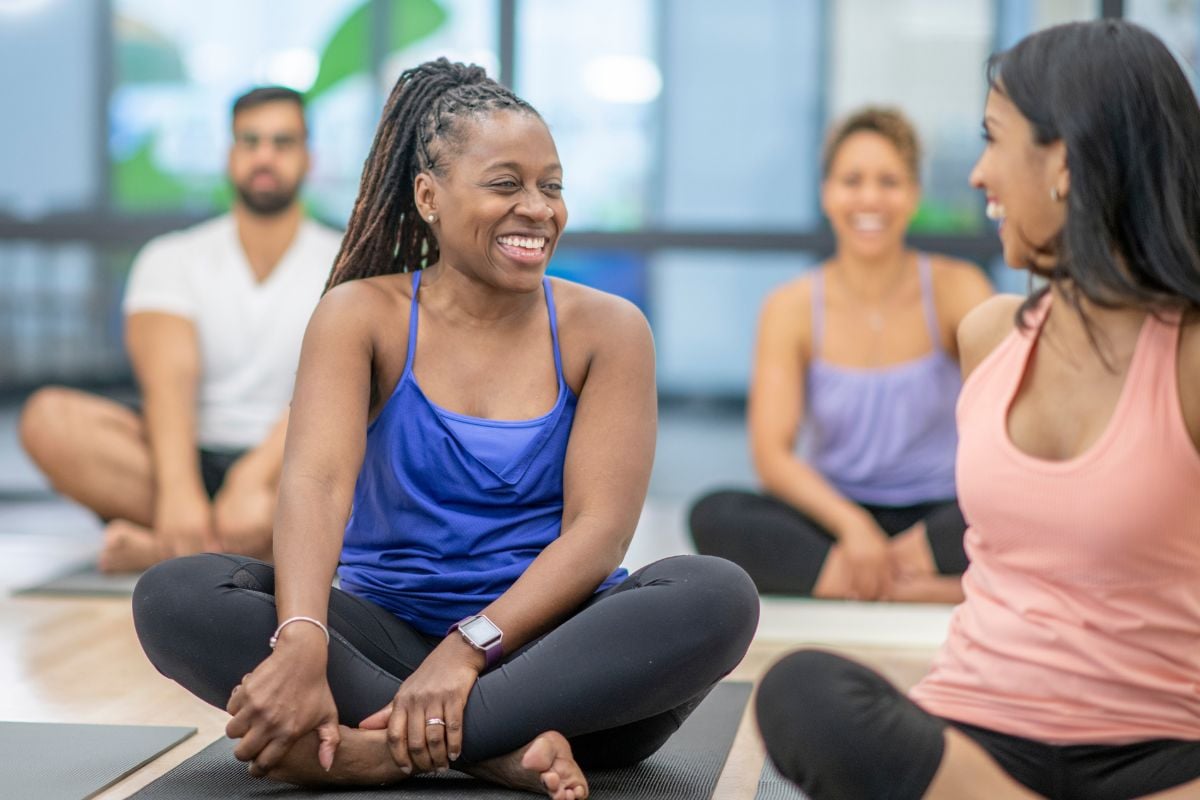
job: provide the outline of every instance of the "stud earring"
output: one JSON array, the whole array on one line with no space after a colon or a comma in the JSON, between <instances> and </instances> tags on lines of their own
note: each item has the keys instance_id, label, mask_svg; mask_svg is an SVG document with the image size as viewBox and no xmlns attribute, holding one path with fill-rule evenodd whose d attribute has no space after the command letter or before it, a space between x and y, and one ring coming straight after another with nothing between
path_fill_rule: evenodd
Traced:
<instances>
[{"instance_id":1,"label":"stud earring","mask_svg":"<svg viewBox=\"0 0 1200 800\"><path fill-rule=\"evenodd\" d=\"M429 223L433 224L436 220L436 214L430 214L428 218Z\"/></svg>"},{"instance_id":2,"label":"stud earring","mask_svg":"<svg viewBox=\"0 0 1200 800\"><path fill-rule=\"evenodd\" d=\"M1053 202L1058 202L1062 199L1060 194L1056 187L1051 187L1050 192L1050 196Z\"/></svg>"}]
</instances>

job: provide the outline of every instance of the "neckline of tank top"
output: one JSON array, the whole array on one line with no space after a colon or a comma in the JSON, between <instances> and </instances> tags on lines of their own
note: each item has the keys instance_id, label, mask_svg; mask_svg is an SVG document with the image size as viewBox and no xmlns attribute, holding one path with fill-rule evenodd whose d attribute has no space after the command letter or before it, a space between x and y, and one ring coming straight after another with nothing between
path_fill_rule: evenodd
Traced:
<instances>
[{"instance_id":1,"label":"neckline of tank top","mask_svg":"<svg viewBox=\"0 0 1200 800\"><path fill-rule=\"evenodd\" d=\"M1140 327L1133 354L1116 403L1099 436L1079 454L1066 459L1047 459L1032 455L1020 449L1012 439L1009 430L1009 418L1018 393L1024 382L1033 350L1042 334L1042 330L1050 313L1051 301L1046 299L1033 335L1028 337L1014 384L1006 388L1006 395L999 418L999 435L1003 452L1028 466L1047 472L1067 472L1085 466L1100 457L1116 437L1122 425L1116 424L1124 414L1133 397L1132 380L1134 369L1141 369L1144 362L1144 350L1151 335L1153 315L1148 314ZM1015 329L1010 335L1022 340L1021 330Z\"/></svg>"},{"instance_id":2,"label":"neckline of tank top","mask_svg":"<svg viewBox=\"0 0 1200 800\"><path fill-rule=\"evenodd\" d=\"M573 391L566 382L560 366L561 360L560 342L557 333L556 304L552 299L553 290L547 275L542 282L548 324L551 331L552 360L555 365L557 381L557 395L554 404L546 413L534 418L515 420L495 419L464 414L447 409L429 398L416 379L414 365L416 350L415 342L408 345L409 361L405 365L403 375L389 398L393 397L405 381L409 380L421 398L436 415L483 427L504 428L515 428L532 427L547 422L558 413ZM421 272L417 271L413 276L416 289L410 302L410 313L419 306L418 294L421 281ZM419 331L419 316L410 322L410 330L414 337Z\"/></svg>"}]
</instances>

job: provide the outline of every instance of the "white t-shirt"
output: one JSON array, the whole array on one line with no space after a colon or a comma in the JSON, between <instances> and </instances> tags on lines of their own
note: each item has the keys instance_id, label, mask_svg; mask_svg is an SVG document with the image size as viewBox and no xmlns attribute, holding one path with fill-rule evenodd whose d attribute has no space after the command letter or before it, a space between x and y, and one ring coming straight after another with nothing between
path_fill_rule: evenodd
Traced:
<instances>
[{"instance_id":1,"label":"white t-shirt","mask_svg":"<svg viewBox=\"0 0 1200 800\"><path fill-rule=\"evenodd\" d=\"M162 312L190 319L196 328L202 365L197 408L197 441L200 447L222 449L254 447L266 437L290 402L303 334L328 277L340 245L341 233L310 220L304 220L291 246L265 280L259 283L246 259L232 214L226 214L188 229L160 236L145 245L133 264L124 298L123 313Z\"/></svg>"}]
</instances>

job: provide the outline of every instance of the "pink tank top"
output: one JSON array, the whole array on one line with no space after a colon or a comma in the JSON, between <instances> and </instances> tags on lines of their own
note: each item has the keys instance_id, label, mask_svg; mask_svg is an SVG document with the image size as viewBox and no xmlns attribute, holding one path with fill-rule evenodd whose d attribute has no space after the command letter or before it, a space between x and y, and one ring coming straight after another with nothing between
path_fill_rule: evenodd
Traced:
<instances>
[{"instance_id":1,"label":"pink tank top","mask_svg":"<svg viewBox=\"0 0 1200 800\"><path fill-rule=\"evenodd\" d=\"M954 611L948 638L927 677L910 693L913 700L933 714L1044 742L1116 744L1159 738L1200 740L1200 461L1181 414L1177 374L1178 326L1148 316L1141 330L1118 403L1104 433L1084 454L1065 461L1045 461L1020 452L1007 435L1007 414L1050 306L1049 296L1030 318L1035 327L1011 333L979 366L964 385L957 408L960 441L957 464L959 499L970 527L964 540L971 564L964 577L965 602Z\"/></svg>"}]
</instances>

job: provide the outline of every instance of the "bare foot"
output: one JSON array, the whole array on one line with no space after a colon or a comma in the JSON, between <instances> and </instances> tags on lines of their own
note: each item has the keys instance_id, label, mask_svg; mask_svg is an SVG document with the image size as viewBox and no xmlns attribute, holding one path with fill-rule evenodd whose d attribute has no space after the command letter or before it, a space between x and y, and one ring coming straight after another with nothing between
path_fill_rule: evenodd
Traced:
<instances>
[{"instance_id":1,"label":"bare foot","mask_svg":"<svg viewBox=\"0 0 1200 800\"><path fill-rule=\"evenodd\" d=\"M107 573L136 572L143 571L163 559L157 541L149 530L126 520L116 519L107 524L104 530L104 540L98 563L100 571Z\"/></svg>"},{"instance_id":2,"label":"bare foot","mask_svg":"<svg viewBox=\"0 0 1200 800\"><path fill-rule=\"evenodd\" d=\"M507 755L472 765L455 767L478 777L511 788L543 793L552 800L585 800L589 795L587 783L582 771L574 759L568 741L558 732L550 731L540 735L523 748Z\"/></svg>"},{"instance_id":3,"label":"bare foot","mask_svg":"<svg viewBox=\"0 0 1200 800\"><path fill-rule=\"evenodd\" d=\"M284 756L280 763L264 777L305 787L329 785L375 786L396 783L408 777L399 769L388 749L385 730L374 731L339 726L340 738L331 770L327 773L318 762L318 737L315 731L299 739ZM258 774L252 767L251 774Z\"/></svg>"}]
</instances>

